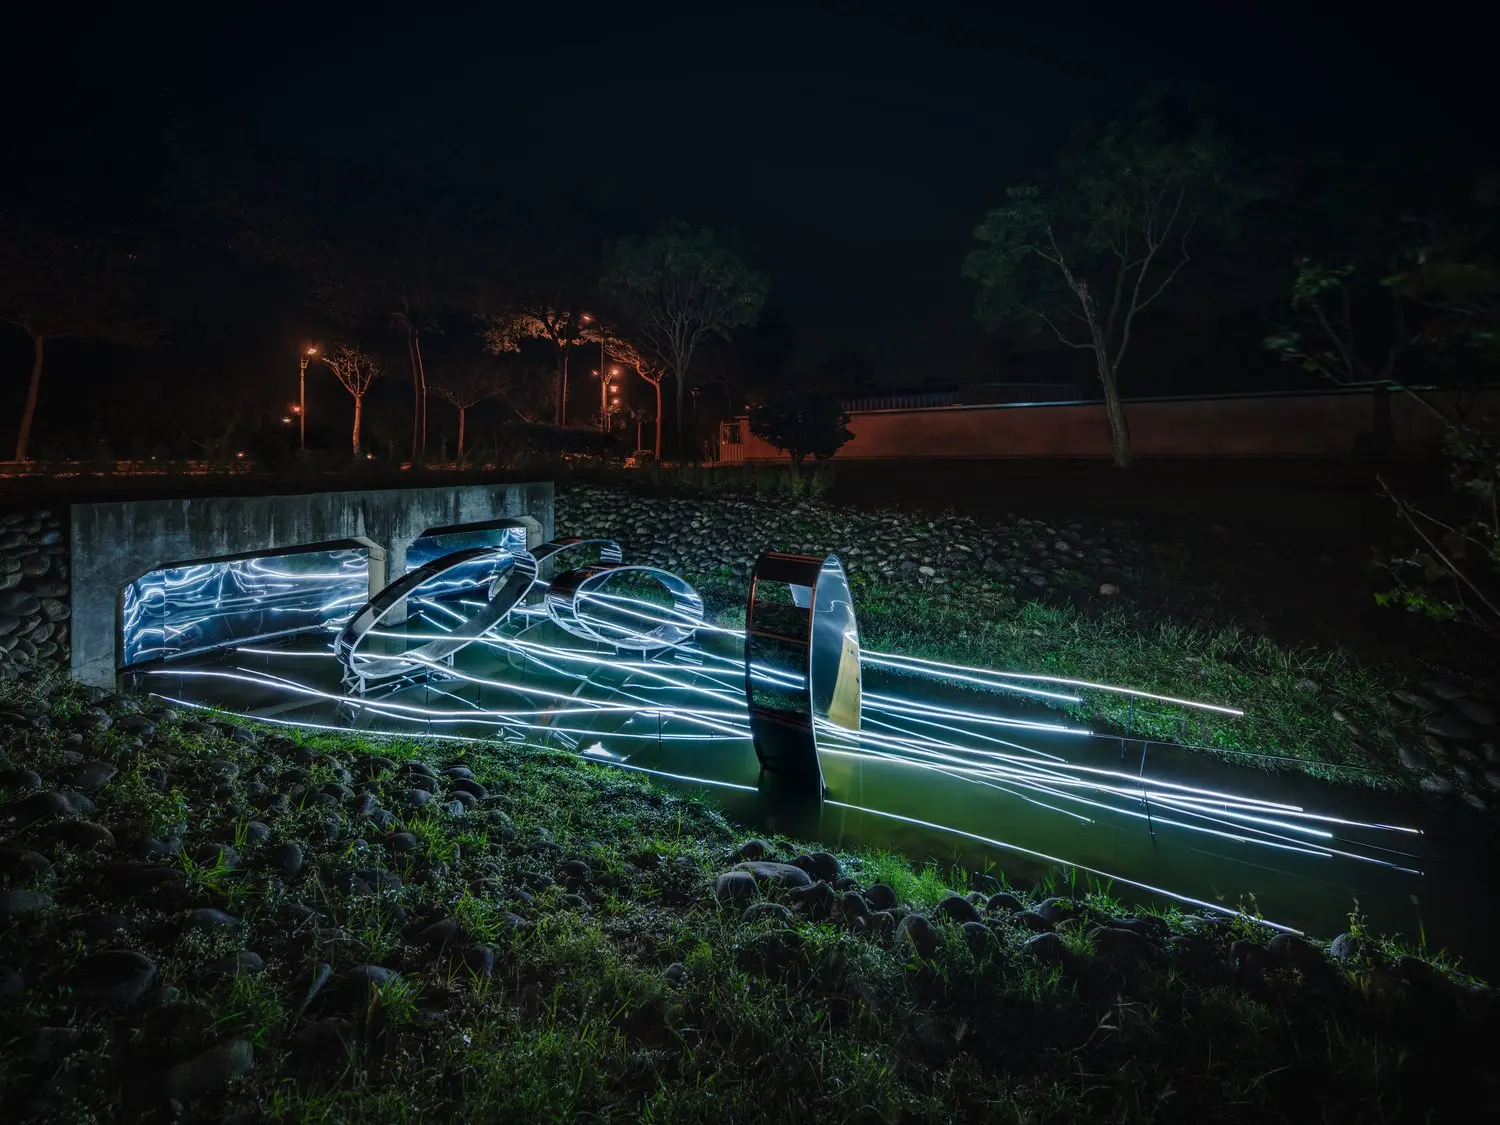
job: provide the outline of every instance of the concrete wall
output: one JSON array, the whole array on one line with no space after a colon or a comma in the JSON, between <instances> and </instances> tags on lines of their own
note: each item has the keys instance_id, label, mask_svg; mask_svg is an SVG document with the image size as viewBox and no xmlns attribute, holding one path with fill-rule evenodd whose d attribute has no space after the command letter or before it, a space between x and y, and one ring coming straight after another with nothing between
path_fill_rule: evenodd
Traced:
<instances>
[{"instance_id":1,"label":"concrete wall","mask_svg":"<svg viewBox=\"0 0 1500 1125\"><path fill-rule=\"evenodd\" d=\"M1389 433L1390 452L1402 457L1418 453L1441 432L1437 419L1407 394L1333 391L1313 394L1134 401L1125 405L1136 456L1201 458L1244 457L1296 458L1351 457L1383 430ZM1102 403L1025 406L963 406L850 413L849 429L855 436L837 453L837 458L943 457L1110 458L1110 434ZM1449 414L1474 417L1500 409L1500 391L1488 389L1471 392L1443 392L1424 396ZM744 460L783 460L787 456L750 434L745 426Z\"/></svg>"},{"instance_id":2,"label":"concrete wall","mask_svg":"<svg viewBox=\"0 0 1500 1125\"><path fill-rule=\"evenodd\" d=\"M450 488L425 488L262 497L240 497L73 505L71 518L72 676L86 682L113 687L119 664L119 607L123 589L143 574L174 565L351 541L369 547L371 594L406 572L406 551L411 542L432 529L455 529L509 519L523 522L528 530L528 545L535 546L554 535L553 487L550 482Z\"/></svg>"}]
</instances>

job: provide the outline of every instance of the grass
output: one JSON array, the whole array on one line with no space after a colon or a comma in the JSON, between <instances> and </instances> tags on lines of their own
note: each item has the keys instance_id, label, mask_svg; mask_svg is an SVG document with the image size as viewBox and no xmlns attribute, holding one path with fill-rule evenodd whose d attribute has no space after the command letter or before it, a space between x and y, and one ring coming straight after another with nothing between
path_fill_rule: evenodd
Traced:
<instances>
[{"instance_id":1,"label":"grass","mask_svg":"<svg viewBox=\"0 0 1500 1125\"><path fill-rule=\"evenodd\" d=\"M1285 967L1245 980L1226 969L1229 942L1266 938L1252 915L1229 926L1169 910L1161 914L1172 936L1152 964L1114 969L1086 926L1064 930L1067 966L1043 963L1026 950L1027 930L997 921L986 944L971 950L959 928L936 920L939 949L931 959L804 911L750 922L716 905L709 887L744 836L709 807L596 763L524 747L446 745L266 731L257 746L187 733L166 717L144 748L108 730L67 742L65 725L6 741L0 763L56 776L68 750L117 763L120 775L95 796L99 821L175 827L188 855L213 842L245 844L242 865L165 863L184 874L189 904L233 909L244 925L234 931L182 931L174 907L120 898L97 878L98 859L54 847L55 868L41 881L7 873L11 886L44 886L54 905L0 928L0 962L21 972L27 987L0 1020L0 1101L25 1120L153 1120L161 1103L154 1079L167 1067L233 1037L251 1041L257 1057L250 1073L183 1106L181 1120L320 1122L546 1121L689 1122L1181 1122L1438 1120L1500 1094L1459 977L1438 963L1439 991L1423 993L1397 967L1408 952L1353 924L1359 956L1316 979ZM444 767L461 759L495 795L481 811L453 819L411 814L400 824L424 843L418 853L388 854L375 828L345 817L333 838L316 830L332 807L297 801L267 814L246 787L260 775L287 789L309 752L308 778L330 777L370 754ZM76 1006L64 985L70 967L114 941L148 954L173 993L118 1014ZM883 852L844 852L840 862L861 888L885 881L910 908L923 910L978 879ZM317 1000L302 1020L295 1015L320 964L338 979L364 964L386 965L398 975L345 1001ZM489 975L413 944L415 932L439 916L457 920L465 943L494 951ZM290 882L264 868L244 832L251 819L307 849L307 870ZM1108 885L1060 876L1016 892L1034 901L1055 893L1102 917L1128 910ZM0 685L0 709L82 697L74 685L38 680ZM97 909L128 910L136 927L121 939L88 938L74 919ZM246 948L264 956L265 972L205 983L203 967ZM377 865L399 873L403 886L371 895L349 891L347 872ZM563 859L584 859L593 871L579 905L561 884ZM190 764L210 757L241 767L227 792ZM78 1037L42 1056L36 1045L61 1027ZM530 876L547 871L560 881L521 897ZM776 852L791 857L806 845L773 837ZM18 829L9 842L38 847L33 829Z\"/></svg>"},{"instance_id":2,"label":"grass","mask_svg":"<svg viewBox=\"0 0 1500 1125\"><path fill-rule=\"evenodd\" d=\"M1103 732L1184 745L1219 755L1239 764L1294 769L1330 780L1383 787L1404 786L1396 758L1398 739L1412 734L1384 707L1391 671L1362 663L1340 649L1290 648L1236 626L1193 626L1120 603L1086 607L1028 600L1005 584L969 575L936 589L857 572L851 576L864 648L979 668L1036 673L1105 684L1119 684L1150 693L1234 707L1245 713L1237 717L1099 691L1078 689L1082 704L1055 706ZM717 624L743 625L743 580L723 573L694 576ZM1333 717L1335 708L1349 716L1355 728Z\"/></svg>"}]
</instances>

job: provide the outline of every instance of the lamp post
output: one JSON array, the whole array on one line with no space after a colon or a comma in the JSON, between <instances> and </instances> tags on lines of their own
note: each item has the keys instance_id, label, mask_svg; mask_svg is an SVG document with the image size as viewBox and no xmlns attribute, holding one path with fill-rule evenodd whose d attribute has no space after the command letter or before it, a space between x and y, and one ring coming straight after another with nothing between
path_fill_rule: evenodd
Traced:
<instances>
[{"instance_id":1,"label":"lamp post","mask_svg":"<svg viewBox=\"0 0 1500 1125\"><path fill-rule=\"evenodd\" d=\"M566 410L568 355L573 339L577 337L570 320L568 334L564 339L562 398L559 409L559 425L566 425ZM591 314L580 313L578 319L580 324L587 325L593 323L594 319ZM603 363L603 345L601 340L601 368Z\"/></svg>"},{"instance_id":2,"label":"lamp post","mask_svg":"<svg viewBox=\"0 0 1500 1125\"><path fill-rule=\"evenodd\" d=\"M600 425L601 431L607 431L611 429L610 420L611 413L609 399L609 394L617 388L610 380L620 374L620 370L617 366L606 369L602 367L592 373L600 378L601 386L601 416ZM614 402L619 402L617 397Z\"/></svg>"},{"instance_id":3,"label":"lamp post","mask_svg":"<svg viewBox=\"0 0 1500 1125\"><path fill-rule=\"evenodd\" d=\"M306 416L305 397L305 374L311 358L317 355L318 351L317 347L308 347L300 358L299 381L299 400L297 412L299 419L299 449L305 452L305 420Z\"/></svg>"},{"instance_id":4,"label":"lamp post","mask_svg":"<svg viewBox=\"0 0 1500 1125\"><path fill-rule=\"evenodd\" d=\"M692 399L692 424L693 446L693 457L695 464L699 458L700 444L697 422L697 404L700 388L696 387L688 388Z\"/></svg>"}]
</instances>

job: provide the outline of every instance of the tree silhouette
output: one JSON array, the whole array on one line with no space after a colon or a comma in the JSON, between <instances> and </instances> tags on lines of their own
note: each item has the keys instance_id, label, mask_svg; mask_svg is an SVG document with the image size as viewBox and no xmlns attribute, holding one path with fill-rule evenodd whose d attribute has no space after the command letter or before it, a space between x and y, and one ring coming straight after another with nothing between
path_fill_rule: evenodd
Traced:
<instances>
[{"instance_id":1,"label":"tree silhouette","mask_svg":"<svg viewBox=\"0 0 1500 1125\"><path fill-rule=\"evenodd\" d=\"M1247 196L1230 186L1223 146L1204 129L1185 139L1171 138L1150 101L1129 121L1078 130L1052 175L1007 190L1007 203L989 213L974 232L981 245L968 255L963 273L979 283L978 319L992 329L1020 317L1051 331L1064 346L1091 353L1103 393L1117 466L1128 466L1132 460L1130 435L1119 389L1118 370L1126 355L1137 316L1158 299L1190 261L1189 237L1228 229L1238 204Z\"/></svg>"},{"instance_id":2,"label":"tree silhouette","mask_svg":"<svg viewBox=\"0 0 1500 1125\"><path fill-rule=\"evenodd\" d=\"M465 368L458 376L444 376L442 380L432 384L433 392L456 408L458 412L458 424L456 457L460 461L464 458L467 410L479 403L503 393L507 387L505 377L493 368L478 365Z\"/></svg>"},{"instance_id":3,"label":"tree silhouette","mask_svg":"<svg viewBox=\"0 0 1500 1125\"><path fill-rule=\"evenodd\" d=\"M520 352L529 340L549 344L553 360L553 408L556 425L566 424L568 365L571 349L581 343L598 342L592 328L596 319L583 311L598 282L598 241L589 219L578 209L554 200L529 210L514 225L518 230L504 251L493 292L482 298L486 342L495 355Z\"/></svg>"},{"instance_id":4,"label":"tree silhouette","mask_svg":"<svg viewBox=\"0 0 1500 1125\"><path fill-rule=\"evenodd\" d=\"M332 354L318 355L318 359L331 370L340 383L354 400L354 410L352 432L352 454L357 458L361 452L361 429L364 399L372 384L382 374L380 364L376 358L352 345L344 344L337 347Z\"/></svg>"},{"instance_id":5,"label":"tree silhouette","mask_svg":"<svg viewBox=\"0 0 1500 1125\"><path fill-rule=\"evenodd\" d=\"M707 337L726 336L732 329L755 324L769 288L764 276L749 269L709 230L674 221L648 237L623 239L613 248L604 283L636 325L642 346L659 370L675 378L676 422L679 452L683 445L684 414L683 399L695 350Z\"/></svg>"},{"instance_id":6,"label":"tree silhouette","mask_svg":"<svg viewBox=\"0 0 1500 1125\"><path fill-rule=\"evenodd\" d=\"M847 428L848 417L836 395L824 391L811 390L782 390L749 410L749 428L754 435L789 454L799 466L808 454L820 459L832 457L840 447L855 435Z\"/></svg>"},{"instance_id":7,"label":"tree silhouette","mask_svg":"<svg viewBox=\"0 0 1500 1125\"><path fill-rule=\"evenodd\" d=\"M313 305L337 321L354 328L382 322L400 334L406 346L413 387L411 451L414 463L426 454L427 373L423 339L439 330L442 313L469 303L473 260L468 250L466 212L422 170L394 157L369 174L343 164L302 167L282 182L298 184L295 193L270 193L255 201L236 196L226 207L238 222L237 246L248 255L283 266L300 278ZM359 192L347 191L348 180L359 177Z\"/></svg>"},{"instance_id":8,"label":"tree silhouette","mask_svg":"<svg viewBox=\"0 0 1500 1125\"><path fill-rule=\"evenodd\" d=\"M655 421L654 454L657 461L661 460L662 442L662 383L670 372L666 366L660 362L650 350L642 347L628 336L618 330L601 326L598 335L608 358L629 367L645 382L652 387L655 400Z\"/></svg>"},{"instance_id":9,"label":"tree silhouette","mask_svg":"<svg viewBox=\"0 0 1500 1125\"><path fill-rule=\"evenodd\" d=\"M141 262L134 253L101 240L89 240L18 218L0 216L0 322L27 334L32 346L32 364L14 449L15 460L27 460L48 343L71 337L131 346L147 346L161 339L161 328L139 313L142 278Z\"/></svg>"}]
</instances>

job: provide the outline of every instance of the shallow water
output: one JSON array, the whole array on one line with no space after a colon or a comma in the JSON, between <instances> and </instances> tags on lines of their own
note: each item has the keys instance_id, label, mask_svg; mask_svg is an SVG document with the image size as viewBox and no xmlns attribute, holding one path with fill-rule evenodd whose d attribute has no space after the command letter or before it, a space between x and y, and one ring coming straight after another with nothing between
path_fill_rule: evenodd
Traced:
<instances>
[{"instance_id":1,"label":"shallow water","mask_svg":"<svg viewBox=\"0 0 1500 1125\"><path fill-rule=\"evenodd\" d=\"M308 634L137 671L134 686L162 696L280 722L458 739L496 739L564 749L702 793L736 822L842 847L882 848L1027 884L1056 872L1060 886L1105 884L1122 901L1183 901L1225 909L1252 908L1272 923L1326 937L1343 930L1356 903L1372 928L1459 954L1466 968L1491 977L1500 965L1489 941L1495 920L1490 829L1480 819L1371 790L1338 787L1300 775L1237 767L1190 750L1136 744L1087 733L1078 724L1014 695L865 664L863 737L820 755L828 794L823 802L763 784L745 718L741 642L733 635L704 632L696 642L655 659L639 659L581 642L535 616L506 623L497 639L470 646L438 677L350 705L326 634ZM431 627L416 616L405 632Z\"/></svg>"}]
</instances>

